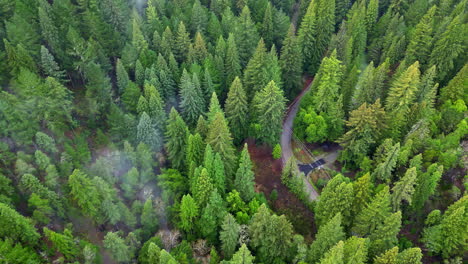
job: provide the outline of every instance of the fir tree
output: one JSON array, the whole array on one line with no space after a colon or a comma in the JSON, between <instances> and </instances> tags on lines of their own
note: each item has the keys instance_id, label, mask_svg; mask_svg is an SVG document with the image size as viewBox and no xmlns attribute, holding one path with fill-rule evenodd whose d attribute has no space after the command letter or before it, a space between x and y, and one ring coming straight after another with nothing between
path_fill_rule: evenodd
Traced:
<instances>
[{"instance_id":1,"label":"fir tree","mask_svg":"<svg viewBox=\"0 0 468 264\"><path fill-rule=\"evenodd\" d=\"M199 208L204 208L208 202L209 196L215 188L208 172L205 168L202 168L198 175L195 175L194 183L193 188L193 192L192 190L194 200L195 200Z\"/></svg>"},{"instance_id":2,"label":"fir tree","mask_svg":"<svg viewBox=\"0 0 468 264\"><path fill-rule=\"evenodd\" d=\"M246 134L246 129L248 122L248 106L246 94L239 77L236 77L233 82L229 90L228 96L225 105L226 117L233 133L235 142L237 143L241 141L245 138Z\"/></svg>"},{"instance_id":3,"label":"fir tree","mask_svg":"<svg viewBox=\"0 0 468 264\"><path fill-rule=\"evenodd\" d=\"M300 25L298 34L299 42L302 46L302 51L304 66L308 73L312 74L316 72L318 64L321 59L317 57L317 52L315 51L317 43L317 20L316 15L317 3L315 0L310 2L307 11Z\"/></svg>"},{"instance_id":4,"label":"fir tree","mask_svg":"<svg viewBox=\"0 0 468 264\"><path fill-rule=\"evenodd\" d=\"M180 22L178 26L177 32L175 37L174 40L174 54L178 62L181 63L185 61L187 57L189 49L190 43L190 37L188 32L187 31L183 22Z\"/></svg>"},{"instance_id":5,"label":"fir tree","mask_svg":"<svg viewBox=\"0 0 468 264\"><path fill-rule=\"evenodd\" d=\"M204 153L205 145L202 138L198 132L194 135L190 134L188 138L187 144L186 155L186 163L188 167L188 171L190 176L192 172L191 167L194 166L193 169L194 169L202 164Z\"/></svg>"},{"instance_id":6,"label":"fir tree","mask_svg":"<svg viewBox=\"0 0 468 264\"><path fill-rule=\"evenodd\" d=\"M122 262L126 262L130 261L130 252L129 248L125 243L124 239L119 236L118 233L114 232L108 232L104 238L104 246L111 254L116 261Z\"/></svg>"},{"instance_id":7,"label":"fir tree","mask_svg":"<svg viewBox=\"0 0 468 264\"><path fill-rule=\"evenodd\" d=\"M372 191L372 184L371 180L370 173L366 173L366 174L357 179L353 184L354 195L355 195L353 203L352 209L354 216L358 215L366 206L370 200L371 199Z\"/></svg>"},{"instance_id":8,"label":"fir tree","mask_svg":"<svg viewBox=\"0 0 468 264\"><path fill-rule=\"evenodd\" d=\"M145 237L149 237L157 231L158 225L158 221L155 208L154 208L153 204L153 200L149 197L144 203L140 219L142 219L140 221L142 225L142 230Z\"/></svg>"},{"instance_id":9,"label":"fir tree","mask_svg":"<svg viewBox=\"0 0 468 264\"><path fill-rule=\"evenodd\" d=\"M255 121L260 125L260 129L258 137L264 142L268 144L273 145L278 142L281 130L283 116L285 109L285 99L282 92L275 83L274 81L269 82L263 89L256 94L252 102L252 107L255 111L256 118Z\"/></svg>"},{"instance_id":10,"label":"fir tree","mask_svg":"<svg viewBox=\"0 0 468 264\"><path fill-rule=\"evenodd\" d=\"M367 262L368 245L369 243L368 239L356 237L357 236L352 236L346 240L344 246L344 263L354 264L365 263Z\"/></svg>"},{"instance_id":11,"label":"fir tree","mask_svg":"<svg viewBox=\"0 0 468 264\"><path fill-rule=\"evenodd\" d=\"M181 95L180 107L182 110L182 114L187 123L191 126L195 124L200 115L204 112L205 104L202 95L193 82L185 69L181 78L180 97Z\"/></svg>"},{"instance_id":12,"label":"fir tree","mask_svg":"<svg viewBox=\"0 0 468 264\"><path fill-rule=\"evenodd\" d=\"M454 102L460 99L464 101L466 105L468 102L468 85L466 85L468 82L468 64L465 64L461 70L457 74L445 87L441 89L441 96L440 101L443 102L449 100Z\"/></svg>"},{"instance_id":13,"label":"fir tree","mask_svg":"<svg viewBox=\"0 0 468 264\"><path fill-rule=\"evenodd\" d=\"M443 171L443 166L436 163L430 165L425 173L418 173L416 182L416 186L415 191L413 195L412 201L412 207L415 209L421 209L430 196L434 194L436 190L437 185L442 175Z\"/></svg>"},{"instance_id":14,"label":"fir tree","mask_svg":"<svg viewBox=\"0 0 468 264\"><path fill-rule=\"evenodd\" d=\"M262 24L261 27L261 35L265 42L267 47L271 47L273 43L273 29L274 31L273 24L273 17L272 6L270 2L268 2L267 6L266 6Z\"/></svg>"},{"instance_id":15,"label":"fir tree","mask_svg":"<svg viewBox=\"0 0 468 264\"><path fill-rule=\"evenodd\" d=\"M377 163L377 165L372 175L373 178L376 179L383 180L389 182L392 176L392 172L395 167L396 166L398 157L399 157L400 145L401 144L397 143L396 144L392 146L384 153L383 160L379 163Z\"/></svg>"},{"instance_id":16,"label":"fir tree","mask_svg":"<svg viewBox=\"0 0 468 264\"><path fill-rule=\"evenodd\" d=\"M247 144L245 144L240 157L239 163L239 167L236 173L234 184L234 189L238 190L243 200L247 202L251 200L255 194L254 187L254 174L252 170L252 162L250 159L250 157Z\"/></svg>"},{"instance_id":17,"label":"fir tree","mask_svg":"<svg viewBox=\"0 0 468 264\"><path fill-rule=\"evenodd\" d=\"M283 85L286 97L291 100L301 89L302 71L302 60L301 47L298 39L295 34L295 29L293 24L291 24L281 50L280 64L281 66L282 78L284 82Z\"/></svg>"},{"instance_id":18,"label":"fir tree","mask_svg":"<svg viewBox=\"0 0 468 264\"><path fill-rule=\"evenodd\" d=\"M328 251L320 261L319 263L322 264L343 264L344 253L343 250L344 245L343 241L339 241L335 246Z\"/></svg>"},{"instance_id":19,"label":"fir tree","mask_svg":"<svg viewBox=\"0 0 468 264\"><path fill-rule=\"evenodd\" d=\"M389 216L391 212L390 201L390 196L389 189L390 188L386 187L379 192L378 192L368 204L356 215L353 227L352 228L352 232L364 237L369 235L373 233Z\"/></svg>"},{"instance_id":20,"label":"fir tree","mask_svg":"<svg viewBox=\"0 0 468 264\"><path fill-rule=\"evenodd\" d=\"M154 128L151 122L151 120L149 116L146 112L143 112L140 118L137 128L137 140L144 143L154 150L158 150L161 146L162 144L159 132Z\"/></svg>"},{"instance_id":21,"label":"fir tree","mask_svg":"<svg viewBox=\"0 0 468 264\"><path fill-rule=\"evenodd\" d=\"M350 220L352 204L354 196L353 193L353 187L352 183L348 183L345 181L345 177L340 174L330 180L321 193L321 197L317 204L315 208L315 218L317 223L319 227L329 222L337 213L341 213L342 218L342 222L344 226L348 226L350 224Z\"/></svg>"},{"instance_id":22,"label":"fir tree","mask_svg":"<svg viewBox=\"0 0 468 264\"><path fill-rule=\"evenodd\" d=\"M252 96L269 82L272 80L266 79L267 77L265 73L267 66L267 53L264 41L261 38L256 48L255 52L252 57L249 61L244 71L244 82L245 88L250 99Z\"/></svg>"},{"instance_id":23,"label":"fir tree","mask_svg":"<svg viewBox=\"0 0 468 264\"><path fill-rule=\"evenodd\" d=\"M166 149L168 158L171 162L173 167L182 170L184 167L184 160L186 153L186 144L188 137L189 132L188 128L185 123L176 110L172 108L167 122L166 133Z\"/></svg>"},{"instance_id":24,"label":"fir tree","mask_svg":"<svg viewBox=\"0 0 468 264\"><path fill-rule=\"evenodd\" d=\"M400 208L400 204L402 200L406 200L410 205L412 201L412 196L415 190L416 179L417 177L417 172L415 166L406 171L405 175L402 177L400 181L396 182L392 190L392 196L393 210L396 211Z\"/></svg>"},{"instance_id":25,"label":"fir tree","mask_svg":"<svg viewBox=\"0 0 468 264\"><path fill-rule=\"evenodd\" d=\"M116 63L116 71L117 85L119 89L119 94L122 94L126 89L130 81L128 74L121 60L119 58Z\"/></svg>"},{"instance_id":26,"label":"fir tree","mask_svg":"<svg viewBox=\"0 0 468 264\"><path fill-rule=\"evenodd\" d=\"M222 230L220 232L221 247L223 251L226 258L230 259L233 254L234 254L237 247L239 235L240 226L239 225L231 214L226 214L225 218L224 218L222 226Z\"/></svg>"},{"instance_id":27,"label":"fir tree","mask_svg":"<svg viewBox=\"0 0 468 264\"><path fill-rule=\"evenodd\" d=\"M237 252L233 255L232 260L227 262L227 263L232 264L253 264L254 262L255 256L254 258L246 245L247 244L242 244L242 245Z\"/></svg>"},{"instance_id":28,"label":"fir tree","mask_svg":"<svg viewBox=\"0 0 468 264\"><path fill-rule=\"evenodd\" d=\"M209 125L206 141L213 149L216 152L220 154L224 164L226 170L226 174L230 177L234 174L235 162L235 150L232 143L232 139L227 122L221 112L216 113L213 122Z\"/></svg>"},{"instance_id":29,"label":"fir tree","mask_svg":"<svg viewBox=\"0 0 468 264\"><path fill-rule=\"evenodd\" d=\"M252 55L253 51L252 47L258 42L259 38L257 30L255 25L251 18L251 14L250 10L247 5L244 6L240 15L238 19L237 27L235 29L235 33L240 62L241 66L244 67L246 66L249 59Z\"/></svg>"},{"instance_id":30,"label":"fir tree","mask_svg":"<svg viewBox=\"0 0 468 264\"><path fill-rule=\"evenodd\" d=\"M356 162L360 162L369 152L373 146L377 141L385 128L385 112L378 99L375 103L369 106L365 103L355 110L350 113L350 117L346 123L348 130L339 140L340 144L345 148L341 154L342 159Z\"/></svg>"},{"instance_id":31,"label":"fir tree","mask_svg":"<svg viewBox=\"0 0 468 264\"><path fill-rule=\"evenodd\" d=\"M466 40L461 37L466 35L466 27L463 26L462 21L462 16L456 16L450 23L445 30L440 36L436 37L437 39L434 44L431 55L429 61L429 65L436 65L438 72L438 80L444 80L449 73L454 67L455 62L458 57L463 54L464 48L466 44Z\"/></svg>"},{"instance_id":32,"label":"fir tree","mask_svg":"<svg viewBox=\"0 0 468 264\"><path fill-rule=\"evenodd\" d=\"M204 209L200 219L200 230L204 237L213 242L218 241L217 239L219 228L222 224L224 218L227 213L227 210L224 204L224 201L217 191L212 191L207 205Z\"/></svg>"},{"instance_id":33,"label":"fir tree","mask_svg":"<svg viewBox=\"0 0 468 264\"><path fill-rule=\"evenodd\" d=\"M65 82L65 71L61 70L59 66L55 60L54 57L45 46L41 46L41 65L44 72L46 76L49 76L54 78L63 83Z\"/></svg>"},{"instance_id":34,"label":"fir tree","mask_svg":"<svg viewBox=\"0 0 468 264\"><path fill-rule=\"evenodd\" d=\"M180 211L180 227L181 229L189 234L193 234L195 227L195 220L198 218L199 214L199 209L196 202L194 200L189 194L183 196L181 200Z\"/></svg>"},{"instance_id":35,"label":"fir tree","mask_svg":"<svg viewBox=\"0 0 468 264\"><path fill-rule=\"evenodd\" d=\"M410 108L411 104L414 102L420 79L419 62L415 62L415 63L406 69L392 84L389 90L386 102L386 109L388 113L392 116L391 123L391 129L390 133L396 138L402 131L400 131Z\"/></svg>"},{"instance_id":36,"label":"fir tree","mask_svg":"<svg viewBox=\"0 0 468 264\"><path fill-rule=\"evenodd\" d=\"M340 212L328 222L319 228L319 230L314 241L311 245L308 254L308 261L311 263L316 263L324 256L326 252L330 249L337 243L345 238L345 234L342 226L341 225L341 220L342 218Z\"/></svg>"},{"instance_id":37,"label":"fir tree","mask_svg":"<svg viewBox=\"0 0 468 264\"><path fill-rule=\"evenodd\" d=\"M125 106L129 111L136 112L138 104L138 100L141 94L140 88L133 82L129 81L129 82L123 94L122 95L122 100L125 105Z\"/></svg>"},{"instance_id":38,"label":"fir tree","mask_svg":"<svg viewBox=\"0 0 468 264\"><path fill-rule=\"evenodd\" d=\"M428 10L426 14L424 15L416 26L412 36L409 43L406 53L405 61L410 64L416 61L419 61L423 69L425 68L428 61L433 43L433 38L432 34L434 27L434 17L436 10L436 6L434 6Z\"/></svg>"},{"instance_id":39,"label":"fir tree","mask_svg":"<svg viewBox=\"0 0 468 264\"><path fill-rule=\"evenodd\" d=\"M232 83L233 80L238 76L240 76L241 72L241 66L240 61L239 54L237 50L237 47L234 36L233 34L229 34L229 37L227 43L226 55L225 64L226 78L226 82L227 84ZM236 38L238 37L237 35Z\"/></svg>"}]
</instances>

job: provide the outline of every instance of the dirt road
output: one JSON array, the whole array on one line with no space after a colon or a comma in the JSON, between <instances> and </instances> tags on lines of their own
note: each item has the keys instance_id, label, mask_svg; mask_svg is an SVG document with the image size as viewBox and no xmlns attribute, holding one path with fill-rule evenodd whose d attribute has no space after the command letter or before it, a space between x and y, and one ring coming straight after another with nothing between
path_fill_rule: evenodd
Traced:
<instances>
[{"instance_id":1,"label":"dirt road","mask_svg":"<svg viewBox=\"0 0 468 264\"><path fill-rule=\"evenodd\" d=\"M283 128L281 136L281 140L280 142L282 150L282 160L283 166L293 155L293 150L291 144L293 124L294 119L298 111L301 99L309 90L311 86L311 83L306 86L306 87L295 99L290 105L287 111L286 116L283 123ZM306 177L303 177L304 184L306 188L306 192L307 192L311 200L316 200L319 195L315 188L310 184Z\"/></svg>"}]
</instances>

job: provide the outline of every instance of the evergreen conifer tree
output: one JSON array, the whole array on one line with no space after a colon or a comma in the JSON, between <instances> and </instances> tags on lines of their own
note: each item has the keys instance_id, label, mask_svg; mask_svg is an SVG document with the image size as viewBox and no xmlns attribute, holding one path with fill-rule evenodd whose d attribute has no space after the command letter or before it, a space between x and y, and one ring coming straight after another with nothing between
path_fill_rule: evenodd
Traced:
<instances>
[{"instance_id":1,"label":"evergreen conifer tree","mask_svg":"<svg viewBox=\"0 0 468 264\"><path fill-rule=\"evenodd\" d=\"M245 144L240 157L239 163L239 167L236 173L234 184L234 189L238 190L243 200L247 202L251 200L255 194L254 187L254 174L252 170L252 162L250 159L250 157L247 144Z\"/></svg>"},{"instance_id":2,"label":"evergreen conifer tree","mask_svg":"<svg viewBox=\"0 0 468 264\"><path fill-rule=\"evenodd\" d=\"M186 144L188 137L189 131L187 126L176 110L172 108L167 122L166 133L165 132L166 140L166 149L168 158L171 162L173 167L182 171L184 167L184 160L186 153Z\"/></svg>"},{"instance_id":3,"label":"evergreen conifer tree","mask_svg":"<svg viewBox=\"0 0 468 264\"><path fill-rule=\"evenodd\" d=\"M225 105L226 117L228 121L234 137L235 142L238 143L244 139L246 135L246 129L248 122L248 104L246 94L239 77L236 77L233 82L229 90L228 96Z\"/></svg>"},{"instance_id":4,"label":"evergreen conifer tree","mask_svg":"<svg viewBox=\"0 0 468 264\"><path fill-rule=\"evenodd\" d=\"M252 107L254 110L255 116L255 120L260 126L259 139L268 144L273 145L278 142L281 130L283 116L285 109L285 99L282 92L275 83L273 80L263 88L263 89L256 94L252 102Z\"/></svg>"}]
</instances>

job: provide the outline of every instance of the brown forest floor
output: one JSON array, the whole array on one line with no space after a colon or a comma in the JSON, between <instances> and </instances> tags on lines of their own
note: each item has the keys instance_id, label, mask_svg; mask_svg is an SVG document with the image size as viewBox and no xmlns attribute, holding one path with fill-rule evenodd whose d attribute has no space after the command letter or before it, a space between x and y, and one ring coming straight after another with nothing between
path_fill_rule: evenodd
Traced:
<instances>
[{"instance_id":1,"label":"brown forest floor","mask_svg":"<svg viewBox=\"0 0 468 264\"><path fill-rule=\"evenodd\" d=\"M268 199L272 191L276 189L278 193L278 199L272 203L270 202L273 208L277 213L286 215L293 225L296 231L302 235L308 240L312 240L312 235L316 233L316 228L314 222L313 212L307 208L281 181L281 159L273 160L272 153L272 149L267 146L260 146L256 145L254 140L250 139L247 141L251 158L254 164L255 180L255 188L257 192L263 192Z\"/></svg>"}]
</instances>

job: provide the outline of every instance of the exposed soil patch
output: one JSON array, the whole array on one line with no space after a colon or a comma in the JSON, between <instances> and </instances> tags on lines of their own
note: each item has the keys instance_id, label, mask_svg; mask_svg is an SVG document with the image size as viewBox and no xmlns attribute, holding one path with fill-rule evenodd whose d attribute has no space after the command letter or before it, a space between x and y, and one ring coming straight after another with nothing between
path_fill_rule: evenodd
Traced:
<instances>
[{"instance_id":1,"label":"exposed soil patch","mask_svg":"<svg viewBox=\"0 0 468 264\"><path fill-rule=\"evenodd\" d=\"M252 138L247 141L251 158L254 164L255 180L256 185L255 188L257 192L263 192L266 196L268 198L274 189L278 192L278 199L271 204L278 214L285 214L294 226L295 230L309 240L313 237L311 236L316 233L316 228L314 222L313 213L293 194L289 190L281 181L281 159L274 160L271 154L273 150L267 146L257 146Z\"/></svg>"}]
</instances>

